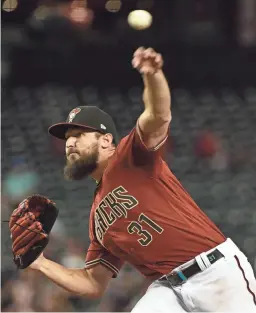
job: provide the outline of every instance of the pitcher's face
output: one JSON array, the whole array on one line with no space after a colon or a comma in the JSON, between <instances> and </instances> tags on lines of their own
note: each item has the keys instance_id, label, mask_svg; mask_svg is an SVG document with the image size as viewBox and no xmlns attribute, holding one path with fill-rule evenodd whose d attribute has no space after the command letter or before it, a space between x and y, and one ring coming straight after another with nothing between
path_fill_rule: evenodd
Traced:
<instances>
[{"instance_id":1,"label":"pitcher's face","mask_svg":"<svg viewBox=\"0 0 256 313\"><path fill-rule=\"evenodd\" d=\"M78 128L74 128L67 131L66 136L66 164L64 168L64 178L71 180L79 180L86 177L96 170L98 165L99 147L99 133L90 131Z\"/></svg>"}]
</instances>

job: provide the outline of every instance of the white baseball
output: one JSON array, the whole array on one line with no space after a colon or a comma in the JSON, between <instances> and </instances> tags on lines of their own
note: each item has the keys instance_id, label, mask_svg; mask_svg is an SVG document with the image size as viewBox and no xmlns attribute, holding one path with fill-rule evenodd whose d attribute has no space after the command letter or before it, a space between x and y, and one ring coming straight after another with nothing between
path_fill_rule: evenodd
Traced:
<instances>
[{"instance_id":1,"label":"white baseball","mask_svg":"<svg viewBox=\"0 0 256 313\"><path fill-rule=\"evenodd\" d=\"M131 27L137 30L143 30L151 26L152 22L152 15L148 12L144 10L137 10L130 12L128 16L128 22Z\"/></svg>"}]
</instances>

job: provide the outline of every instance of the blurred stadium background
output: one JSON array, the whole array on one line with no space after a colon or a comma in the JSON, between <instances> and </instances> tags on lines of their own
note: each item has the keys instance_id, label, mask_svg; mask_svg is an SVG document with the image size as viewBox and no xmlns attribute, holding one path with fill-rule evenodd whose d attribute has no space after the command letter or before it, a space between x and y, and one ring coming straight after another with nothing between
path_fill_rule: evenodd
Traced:
<instances>
[{"instance_id":1,"label":"blurred stadium background","mask_svg":"<svg viewBox=\"0 0 256 313\"><path fill-rule=\"evenodd\" d=\"M1 67L2 89L2 156L2 184L1 205L2 220L7 220L11 212L21 200L35 191L54 199L60 209L59 219L53 230L52 239L46 251L46 256L69 267L82 267L88 244L88 219L95 183L90 180L72 183L64 181L62 173L64 161L64 144L48 137L47 129L53 123L64 120L71 109L81 104L97 105L113 115L121 136L128 134L143 108L141 76L130 66L132 54L138 46L151 46L163 54L165 62L164 69L172 88L173 118L166 156L166 161L199 205L225 233L235 241L247 255L256 270L256 86L256 0L90 0L86 1L18 0L4 0L2 4L2 58ZM1 255L2 311L21 311L47 312L130 311L149 283L128 265L124 267L118 278L112 281L105 296L99 301L91 301L75 297L65 292L31 270L17 272L12 261L11 246L7 224L2 224ZM153 25L147 29L139 31L131 28L127 22L128 13L136 9L145 9L153 15Z\"/></svg>"}]
</instances>

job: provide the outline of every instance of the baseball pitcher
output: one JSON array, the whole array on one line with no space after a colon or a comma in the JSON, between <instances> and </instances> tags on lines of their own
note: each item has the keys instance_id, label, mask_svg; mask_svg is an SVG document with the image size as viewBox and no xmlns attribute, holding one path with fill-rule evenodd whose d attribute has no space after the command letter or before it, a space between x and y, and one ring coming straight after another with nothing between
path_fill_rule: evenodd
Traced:
<instances>
[{"instance_id":1,"label":"baseball pitcher","mask_svg":"<svg viewBox=\"0 0 256 313\"><path fill-rule=\"evenodd\" d=\"M142 76L144 83L143 99L145 107L136 124L127 136L119 140L115 125L111 117L95 106L81 106L72 110L64 123L55 124L49 128L49 134L66 141L66 164L64 168L64 177L70 180L80 180L90 175L97 183L90 215L89 228L90 244L87 254L84 268L78 269L67 268L44 257L42 252L46 244L51 226L45 231L48 218L39 218L45 211L49 211L49 201L47 206L24 203L14 212L10 222L10 226L13 242L13 251L15 263L21 268L29 267L41 272L58 285L73 293L90 298L97 298L103 294L111 279L117 276L124 262L128 262L153 281L146 293L134 308L132 313L153 312L220 312L256 312L256 282L252 268L246 257L230 238L226 238L218 228L200 209L170 170L163 159L163 153L168 136L171 119L171 99L169 87L162 70L163 64L162 56L152 49L138 48L134 54L132 64ZM54 213L50 223L57 217Z\"/></svg>"}]
</instances>

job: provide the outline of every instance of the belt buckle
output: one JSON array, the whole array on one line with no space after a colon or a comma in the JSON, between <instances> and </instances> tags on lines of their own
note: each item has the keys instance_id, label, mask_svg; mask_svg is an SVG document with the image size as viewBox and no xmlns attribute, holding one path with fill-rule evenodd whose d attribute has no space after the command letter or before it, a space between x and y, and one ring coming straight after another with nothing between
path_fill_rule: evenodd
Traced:
<instances>
[{"instance_id":1,"label":"belt buckle","mask_svg":"<svg viewBox=\"0 0 256 313\"><path fill-rule=\"evenodd\" d=\"M184 284L188 279L183 273L182 271L178 271L174 272L170 272L172 273L166 275L166 277L167 281L171 283L171 285L176 286L178 286Z\"/></svg>"}]
</instances>

